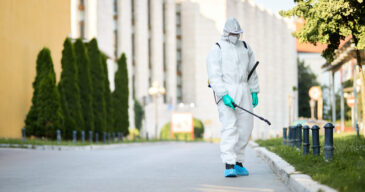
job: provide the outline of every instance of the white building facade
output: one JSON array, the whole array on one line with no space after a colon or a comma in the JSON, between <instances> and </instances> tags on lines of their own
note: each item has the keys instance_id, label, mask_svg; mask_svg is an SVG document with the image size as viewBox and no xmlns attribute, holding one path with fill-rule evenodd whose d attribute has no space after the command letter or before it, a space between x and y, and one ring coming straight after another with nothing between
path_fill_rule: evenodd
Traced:
<instances>
[{"instance_id":1,"label":"white building facade","mask_svg":"<svg viewBox=\"0 0 365 192\"><path fill-rule=\"evenodd\" d=\"M94 37L98 39L99 47L109 58L108 65L109 77L112 91L114 87L114 74L116 70L115 60L124 52L127 56L130 96L130 126L134 127L133 106L133 98L139 100L145 108L145 118L140 136L145 137L147 133L151 137L156 137L163 125L170 121L172 112L185 111L190 112L205 124L205 138L220 138L220 126L217 109L214 100L212 90L207 87L206 57L210 49L220 38L225 20L229 17L235 17L240 23L244 31L243 38L253 49L257 60L261 62L257 69L260 83L259 105L255 108L255 112L272 121L272 126L268 127L256 120L252 138L265 138L281 134L283 128L289 124L289 105L293 106L292 120L297 116L296 107L296 102L288 103L288 96L296 98L296 93L292 91L293 86L297 86L297 74L295 40L290 34L294 29L290 22L286 21L249 1L232 0L100 0L71 0L72 24L71 38L83 37L88 40ZM166 94L158 98L158 131L155 130L155 107L153 99L148 95L148 89L156 80L166 88Z\"/></svg>"}]
</instances>

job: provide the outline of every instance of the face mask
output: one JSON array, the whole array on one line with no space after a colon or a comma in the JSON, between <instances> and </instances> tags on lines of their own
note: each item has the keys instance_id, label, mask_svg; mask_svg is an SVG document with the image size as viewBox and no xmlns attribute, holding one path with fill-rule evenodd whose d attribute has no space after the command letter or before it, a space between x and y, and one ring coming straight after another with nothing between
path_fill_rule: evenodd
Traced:
<instances>
[{"instance_id":1,"label":"face mask","mask_svg":"<svg viewBox=\"0 0 365 192\"><path fill-rule=\"evenodd\" d=\"M235 35L229 35L229 37L228 38L231 43L236 44L237 40L238 40L239 36Z\"/></svg>"}]
</instances>

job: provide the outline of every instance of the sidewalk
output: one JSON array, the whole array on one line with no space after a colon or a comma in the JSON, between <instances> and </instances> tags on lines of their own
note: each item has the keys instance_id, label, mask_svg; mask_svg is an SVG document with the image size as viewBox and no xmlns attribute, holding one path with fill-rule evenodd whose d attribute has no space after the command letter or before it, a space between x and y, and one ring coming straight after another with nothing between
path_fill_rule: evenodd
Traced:
<instances>
[{"instance_id":1,"label":"sidewalk","mask_svg":"<svg viewBox=\"0 0 365 192\"><path fill-rule=\"evenodd\" d=\"M235 192L242 191L264 192L277 191L284 192L289 190L278 178L264 161L260 159L252 148L248 147L246 153L247 160L246 167L250 172L250 176L231 178L223 177L224 166L219 157L219 145L211 143L199 143L168 142L151 145L144 144L97 150L75 151L48 151L24 149L0 149L0 181L1 191L25 191L29 190L36 191L153 191L159 192L166 191L180 192L178 191L220 192L231 191Z\"/></svg>"}]
</instances>

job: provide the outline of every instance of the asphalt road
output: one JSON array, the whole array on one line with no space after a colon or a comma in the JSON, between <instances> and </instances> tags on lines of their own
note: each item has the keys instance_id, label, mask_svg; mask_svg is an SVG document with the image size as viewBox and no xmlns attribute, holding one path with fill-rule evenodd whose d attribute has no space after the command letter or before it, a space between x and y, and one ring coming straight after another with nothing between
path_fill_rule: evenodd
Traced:
<instances>
[{"instance_id":1,"label":"asphalt road","mask_svg":"<svg viewBox=\"0 0 365 192\"><path fill-rule=\"evenodd\" d=\"M247 161L245 165L251 176L242 176L235 178L227 178L223 177L224 166L219 157L219 145L210 143L200 143L168 142L166 143L138 144L127 144L117 148L87 151L45 151L25 149L0 149L0 192L37 191L47 192L60 191L73 191L77 192L90 191L110 192L119 191L177 192L184 191L210 192L241 191L264 192L277 191L284 192L289 190L273 173L269 167L257 156L254 150L248 147L246 153Z\"/></svg>"}]
</instances>

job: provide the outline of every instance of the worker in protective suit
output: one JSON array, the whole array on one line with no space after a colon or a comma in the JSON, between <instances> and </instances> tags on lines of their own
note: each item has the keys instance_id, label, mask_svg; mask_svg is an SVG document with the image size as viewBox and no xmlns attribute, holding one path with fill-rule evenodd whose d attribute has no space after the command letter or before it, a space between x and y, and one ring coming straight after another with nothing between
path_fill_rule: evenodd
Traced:
<instances>
[{"instance_id":1,"label":"worker in protective suit","mask_svg":"<svg viewBox=\"0 0 365 192\"><path fill-rule=\"evenodd\" d=\"M247 169L243 166L244 158L244 152L253 128L253 116L241 110L235 110L233 103L251 111L258 103L259 84L257 75L255 70L247 83L247 78L251 70L255 64L255 60L253 52L246 42L238 40L243 32L237 20L233 18L229 18L226 22L224 28L223 35L219 41L212 47L207 58L207 70L210 85L218 98L222 98L223 102L218 102L218 107L219 117L222 125L221 134L221 140L220 147L222 160L226 165L226 169L224 173L226 177L234 177L238 175L249 175Z\"/></svg>"}]
</instances>

